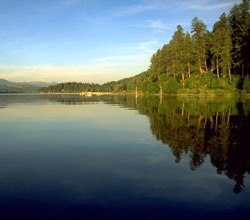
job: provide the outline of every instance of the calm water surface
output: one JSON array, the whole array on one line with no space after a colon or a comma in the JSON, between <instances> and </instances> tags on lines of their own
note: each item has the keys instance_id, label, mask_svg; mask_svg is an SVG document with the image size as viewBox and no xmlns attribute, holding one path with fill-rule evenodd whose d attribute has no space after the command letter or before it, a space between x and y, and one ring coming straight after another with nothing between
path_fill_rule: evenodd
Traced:
<instances>
[{"instance_id":1,"label":"calm water surface","mask_svg":"<svg viewBox=\"0 0 250 220\"><path fill-rule=\"evenodd\" d=\"M158 97L134 97L130 96L84 97L73 95L0 95L0 219L141 219L161 219L200 218L235 219L250 217L250 163L249 126L250 100L208 99L166 97L162 99Z\"/></svg>"}]
</instances>

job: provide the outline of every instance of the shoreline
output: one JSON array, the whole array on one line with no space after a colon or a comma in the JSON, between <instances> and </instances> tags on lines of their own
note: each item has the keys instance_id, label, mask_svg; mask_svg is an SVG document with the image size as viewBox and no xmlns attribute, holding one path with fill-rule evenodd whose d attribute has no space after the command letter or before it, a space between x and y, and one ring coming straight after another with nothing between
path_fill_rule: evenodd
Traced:
<instances>
[{"instance_id":1,"label":"shoreline","mask_svg":"<svg viewBox=\"0 0 250 220\"><path fill-rule=\"evenodd\" d=\"M217 93L211 94L196 94L192 93L192 94L181 93L173 94L175 93L169 94L147 94L139 93L137 94L133 92L118 92L114 93L110 92L97 92L77 93L79 92L72 93L68 92L52 93L42 93L36 92L38 93L0 93L0 95L76 95L88 97L97 96L110 96L114 95L116 96L133 95L137 97L140 96L163 96L190 97L211 97L209 98L215 97L213 98L220 97L243 97L250 98L250 93L244 94L234 94L230 93L226 94L215 94Z\"/></svg>"},{"instance_id":2,"label":"shoreline","mask_svg":"<svg viewBox=\"0 0 250 220\"><path fill-rule=\"evenodd\" d=\"M201 93L197 94L193 93L176 93L162 94L146 94L139 92L137 94L134 92L90 92L72 93L65 93L59 92L61 93L39 93L37 94L46 95L77 95L90 97L93 96L100 96L119 95L125 95L144 96L174 96L183 97L187 96L194 97L246 97L250 98L250 93L244 94L224 93L226 94L216 93L207 94Z\"/></svg>"}]
</instances>

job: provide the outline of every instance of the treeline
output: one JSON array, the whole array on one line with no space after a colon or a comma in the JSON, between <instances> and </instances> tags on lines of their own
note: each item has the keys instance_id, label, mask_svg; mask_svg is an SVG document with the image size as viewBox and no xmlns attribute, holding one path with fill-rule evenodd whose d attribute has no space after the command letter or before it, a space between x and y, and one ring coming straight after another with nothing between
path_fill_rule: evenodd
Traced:
<instances>
[{"instance_id":1,"label":"treeline","mask_svg":"<svg viewBox=\"0 0 250 220\"><path fill-rule=\"evenodd\" d=\"M134 78L143 74L145 73L143 73L133 77L127 78L117 81L108 82L104 84L88 83L72 82L60 83L58 84L45 87L39 89L39 92L50 93L70 93L91 92L116 92L129 91L133 91L135 88L135 84L132 83Z\"/></svg>"},{"instance_id":2,"label":"treeline","mask_svg":"<svg viewBox=\"0 0 250 220\"><path fill-rule=\"evenodd\" d=\"M41 87L40 92L46 92L65 93L67 92L74 93L78 92L79 93L82 91L97 91L100 89L100 85L99 84L89 83L82 83L72 82L69 82L65 83L61 83L54 85L49 86L49 87L42 88Z\"/></svg>"},{"instance_id":3,"label":"treeline","mask_svg":"<svg viewBox=\"0 0 250 220\"><path fill-rule=\"evenodd\" d=\"M152 56L150 66L148 70L138 75L115 82L106 83L102 85L81 83L66 83L44 89L41 91L60 92L100 91L117 92L125 92L134 91L136 88L143 93L207 93L205 94L214 93L237 93L243 89L250 93L250 82L249 78L250 72L250 57L248 54L250 50L250 14L249 10L250 0L244 0L239 4L237 4L233 7L228 15L223 13L220 18L214 25L212 31L209 31L205 23L196 17L192 21L191 32L185 32L181 25L177 25L177 29L169 43L164 45Z\"/></svg>"},{"instance_id":4,"label":"treeline","mask_svg":"<svg viewBox=\"0 0 250 220\"><path fill-rule=\"evenodd\" d=\"M192 20L191 33L187 32L185 34L182 27L178 24L177 29L169 43L165 45L152 56L151 65L148 71L150 76L149 82L160 82L167 92L171 85L177 90L182 88L198 90L220 89L234 92L234 88L242 88L243 79L250 75L250 65L248 52L250 51L249 45L250 43L250 25L249 0L243 0L242 3L238 4L233 7L228 16L224 13L221 15L219 20L215 23L211 32L207 28L204 22L196 17ZM163 84L171 78L170 83ZM157 91L157 85L155 85L155 91Z\"/></svg>"}]
</instances>

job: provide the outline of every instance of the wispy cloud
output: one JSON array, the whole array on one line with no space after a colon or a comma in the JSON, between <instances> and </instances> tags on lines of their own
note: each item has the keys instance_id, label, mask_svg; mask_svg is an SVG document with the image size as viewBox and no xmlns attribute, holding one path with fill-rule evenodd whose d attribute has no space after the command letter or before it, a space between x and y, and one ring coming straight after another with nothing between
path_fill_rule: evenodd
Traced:
<instances>
[{"instance_id":1,"label":"wispy cloud","mask_svg":"<svg viewBox=\"0 0 250 220\"><path fill-rule=\"evenodd\" d=\"M153 29L156 31L163 31L168 29L168 28L162 21L158 19L159 20L152 20L148 22L150 23L146 26Z\"/></svg>"},{"instance_id":2,"label":"wispy cloud","mask_svg":"<svg viewBox=\"0 0 250 220\"><path fill-rule=\"evenodd\" d=\"M153 3L137 4L125 7L115 8L117 9L110 14L114 16L120 17L139 14L140 13L151 11L164 11L166 12L171 10L171 12L175 11L176 10L180 10L184 11L189 10L206 11L210 11L218 9L229 8L233 6L235 4L240 2L240 0L226 0L222 1L214 0L206 0L208 1L200 0L185 0L181 2L177 1L154 1Z\"/></svg>"},{"instance_id":3,"label":"wispy cloud","mask_svg":"<svg viewBox=\"0 0 250 220\"><path fill-rule=\"evenodd\" d=\"M218 9L229 8L230 8L235 4L241 1L237 0L230 1L220 2L212 0L208 1L197 0L195 1L188 1L184 3L185 8L188 9L200 11L210 11Z\"/></svg>"},{"instance_id":4,"label":"wispy cloud","mask_svg":"<svg viewBox=\"0 0 250 220\"><path fill-rule=\"evenodd\" d=\"M142 4L137 4L126 6L116 8L111 12L111 16L118 17L122 17L136 15L142 13L156 11L163 10L168 8L167 4L163 4L162 2L154 1L154 2Z\"/></svg>"},{"instance_id":5,"label":"wispy cloud","mask_svg":"<svg viewBox=\"0 0 250 220\"><path fill-rule=\"evenodd\" d=\"M70 6L75 4L81 1L82 0L62 0L60 1L61 5L66 6Z\"/></svg>"},{"instance_id":6,"label":"wispy cloud","mask_svg":"<svg viewBox=\"0 0 250 220\"><path fill-rule=\"evenodd\" d=\"M44 9L45 13L47 11L48 13L48 11L53 13L56 10L60 10L65 8L69 8L74 6L79 3L83 1L84 0L57 0L55 1L48 1L48 3Z\"/></svg>"},{"instance_id":7,"label":"wispy cloud","mask_svg":"<svg viewBox=\"0 0 250 220\"><path fill-rule=\"evenodd\" d=\"M137 4L138 5L133 5L126 7L122 7L118 8L114 11L112 12L114 13L111 13L113 16L120 17L126 16L133 15L144 12L149 11L155 10L158 9L158 5L152 5L154 4L149 5Z\"/></svg>"}]
</instances>

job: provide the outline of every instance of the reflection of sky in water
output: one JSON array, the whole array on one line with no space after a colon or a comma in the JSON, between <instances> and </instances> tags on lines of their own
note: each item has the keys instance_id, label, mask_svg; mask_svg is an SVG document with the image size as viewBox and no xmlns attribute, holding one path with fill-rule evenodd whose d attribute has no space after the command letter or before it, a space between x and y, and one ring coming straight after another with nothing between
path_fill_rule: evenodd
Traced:
<instances>
[{"instance_id":1,"label":"reflection of sky in water","mask_svg":"<svg viewBox=\"0 0 250 220\"><path fill-rule=\"evenodd\" d=\"M188 165L188 154L184 157L180 163L176 164L170 148L155 139L151 134L147 117L140 115L134 110L127 110L117 106L100 103L81 105L64 105L47 101L41 103L11 104L0 110L0 173L1 177L0 184L0 204L12 199L25 199L62 202L71 204L80 203L116 204L124 205L142 203L149 204L153 202L162 204L182 203L187 206L210 210L225 209L249 208L249 174L245 178L246 185L243 193L236 195L232 193L234 183L225 176L216 174L216 169L211 165L209 155L205 159L205 163L195 171L191 171Z\"/></svg>"}]
</instances>

